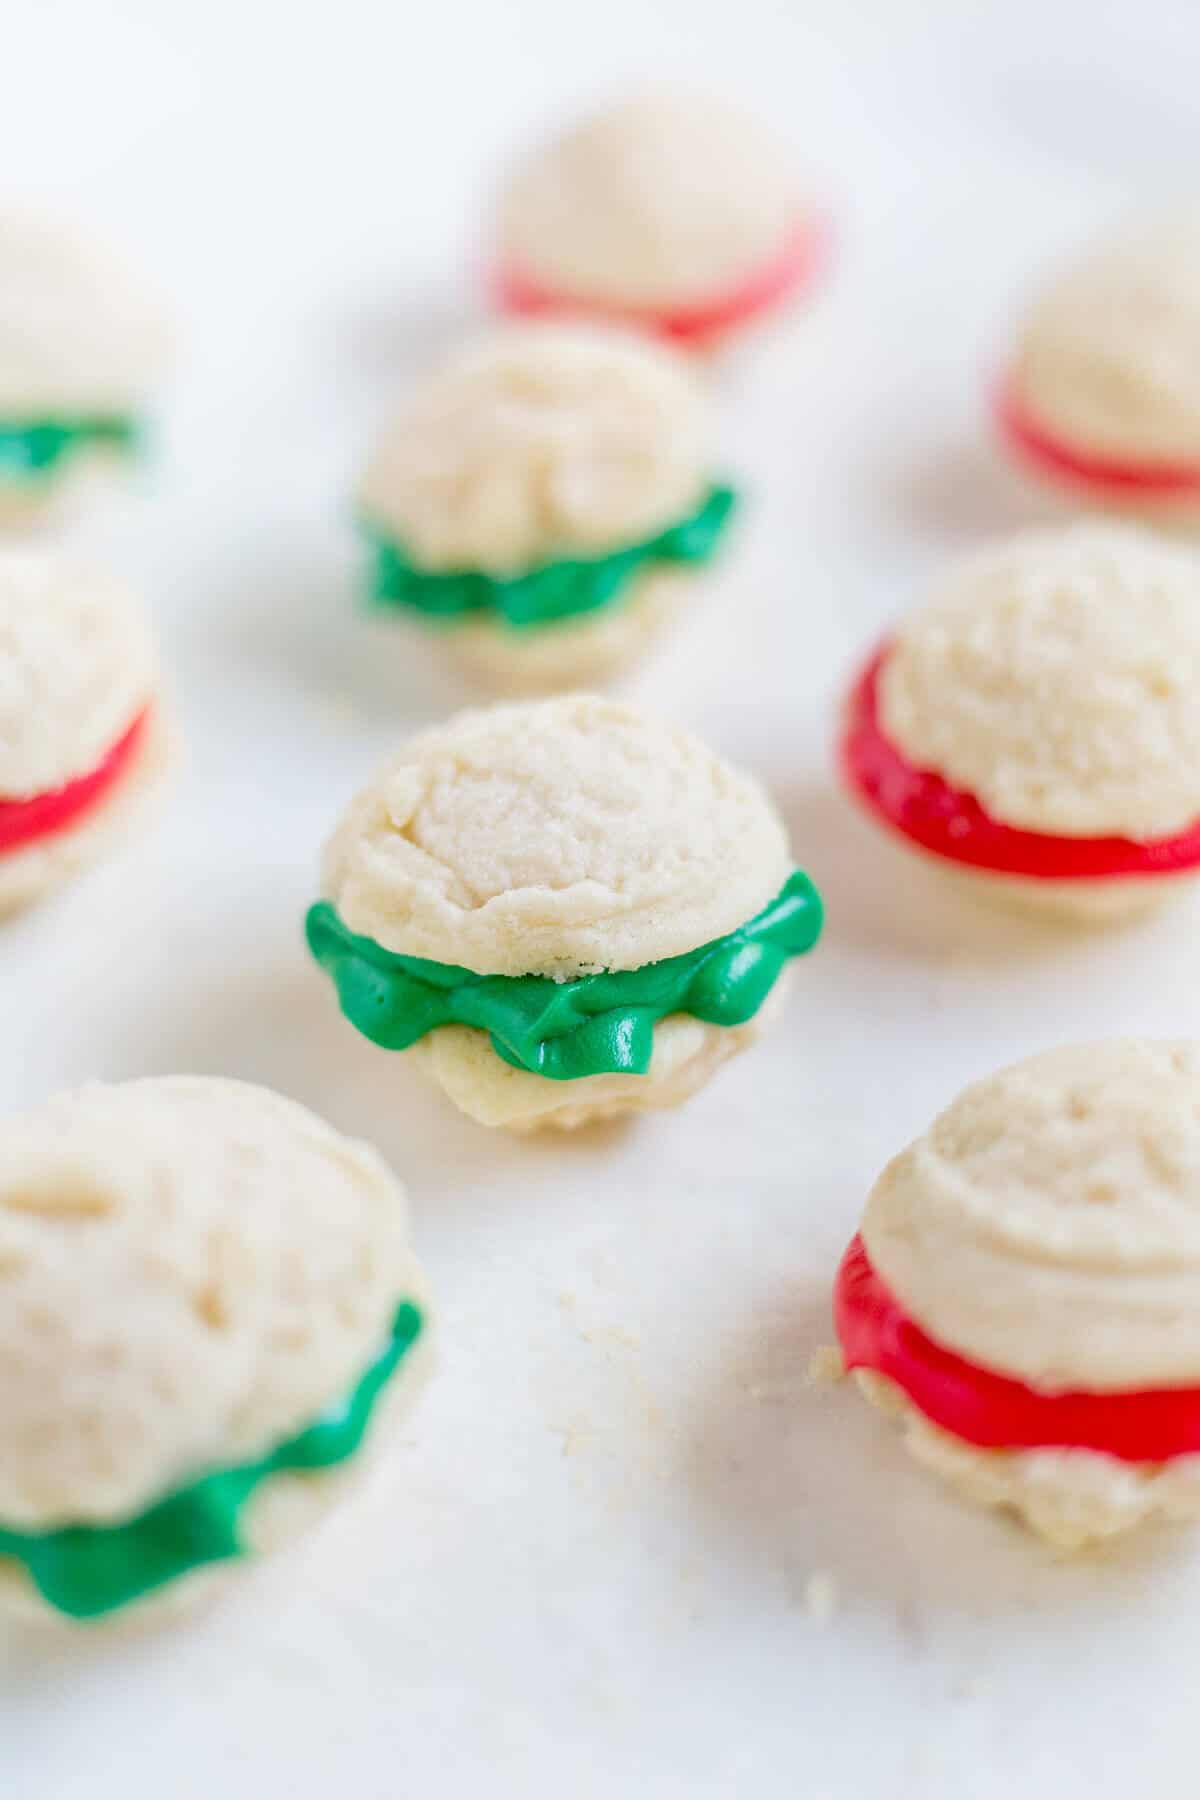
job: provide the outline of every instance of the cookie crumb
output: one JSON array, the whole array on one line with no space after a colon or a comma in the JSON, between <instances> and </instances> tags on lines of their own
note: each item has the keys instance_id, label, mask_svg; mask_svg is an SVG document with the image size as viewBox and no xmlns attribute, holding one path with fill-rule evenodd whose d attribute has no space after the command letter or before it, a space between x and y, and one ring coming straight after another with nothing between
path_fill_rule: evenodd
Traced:
<instances>
[{"instance_id":1,"label":"cookie crumb","mask_svg":"<svg viewBox=\"0 0 1200 1800\"><path fill-rule=\"evenodd\" d=\"M847 1372L843 1355L837 1347L830 1345L821 1345L812 1353L806 1371L806 1384L815 1387L832 1385L843 1379Z\"/></svg>"},{"instance_id":2,"label":"cookie crumb","mask_svg":"<svg viewBox=\"0 0 1200 1800\"><path fill-rule=\"evenodd\" d=\"M815 1624L822 1628L827 1626L835 1616L838 1606L838 1592L836 1580L831 1572L826 1570L816 1570L808 1577L804 1589L804 1603L808 1614Z\"/></svg>"}]
</instances>

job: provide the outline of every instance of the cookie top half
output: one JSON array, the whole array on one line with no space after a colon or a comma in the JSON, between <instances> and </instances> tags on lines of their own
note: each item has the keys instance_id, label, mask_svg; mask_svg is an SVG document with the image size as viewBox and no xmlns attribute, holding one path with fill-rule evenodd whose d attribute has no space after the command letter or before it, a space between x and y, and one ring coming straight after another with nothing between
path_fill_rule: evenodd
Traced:
<instances>
[{"instance_id":1,"label":"cookie top half","mask_svg":"<svg viewBox=\"0 0 1200 1800\"><path fill-rule=\"evenodd\" d=\"M128 1517L194 1475L265 1453L345 1394L384 1345L397 1304L412 1288L403 1194L377 1155L343 1138L310 1113L266 1090L222 1080L181 1077L87 1086L0 1125L0 1275L4 1296L0 1344L0 1518L7 1527L35 1530Z\"/></svg>"},{"instance_id":2,"label":"cookie top half","mask_svg":"<svg viewBox=\"0 0 1200 1800\"><path fill-rule=\"evenodd\" d=\"M1200 465L1200 209L1193 208L1123 227L1066 264L1035 298L1019 335L1012 375L1016 391L1039 423L1070 444L1113 458Z\"/></svg>"},{"instance_id":3,"label":"cookie top half","mask_svg":"<svg viewBox=\"0 0 1200 1800\"><path fill-rule=\"evenodd\" d=\"M323 891L349 929L399 953L508 977L537 972L563 979L604 970L627 970L692 950L744 924L776 895L792 869L783 825L760 785L716 756L691 734L625 705L593 696L570 696L537 703L466 712L414 739L352 803L326 850Z\"/></svg>"},{"instance_id":4,"label":"cookie top half","mask_svg":"<svg viewBox=\"0 0 1200 1800\"><path fill-rule=\"evenodd\" d=\"M380 444L367 469L360 500L369 521L393 534L416 563L427 569L517 573L564 556L591 557L646 540L690 515L703 497L710 474L711 426L707 404L692 374L672 351L613 330L548 324L516 325L491 332L450 358L417 389Z\"/></svg>"},{"instance_id":5,"label":"cookie top half","mask_svg":"<svg viewBox=\"0 0 1200 1800\"><path fill-rule=\"evenodd\" d=\"M862 1235L871 1261L898 1299L932 1338L988 1368L1049 1390L1123 1391L1200 1384L1200 1047L1196 1043L1119 1040L1055 1050L1029 1059L969 1087L883 1174L868 1200Z\"/></svg>"},{"instance_id":6,"label":"cookie top half","mask_svg":"<svg viewBox=\"0 0 1200 1800\"><path fill-rule=\"evenodd\" d=\"M133 595L114 577L65 557L40 551L0 550L0 798L20 800L55 789L94 769L126 732L154 695L158 679L157 658L147 617Z\"/></svg>"},{"instance_id":7,"label":"cookie top half","mask_svg":"<svg viewBox=\"0 0 1200 1800\"><path fill-rule=\"evenodd\" d=\"M29 424L60 416L125 414L136 409L148 384L158 377L167 356L169 333L162 307L114 257L79 233L59 223L22 213L0 215L0 419Z\"/></svg>"},{"instance_id":8,"label":"cookie top half","mask_svg":"<svg viewBox=\"0 0 1200 1800\"><path fill-rule=\"evenodd\" d=\"M945 572L926 604L901 623L879 679L880 719L886 734L914 766L935 771L951 784L976 796L991 815L1009 826L1066 837L1122 837L1146 842L1181 833L1200 820L1200 563L1191 552L1129 527L1083 523L1063 529L1030 531L965 558Z\"/></svg>"},{"instance_id":9,"label":"cookie top half","mask_svg":"<svg viewBox=\"0 0 1200 1800\"><path fill-rule=\"evenodd\" d=\"M802 222L805 208L787 150L755 117L710 96L651 88L594 112L528 153L514 170L499 200L499 250L505 262L548 288L618 305L686 304L710 299L774 256Z\"/></svg>"}]
</instances>

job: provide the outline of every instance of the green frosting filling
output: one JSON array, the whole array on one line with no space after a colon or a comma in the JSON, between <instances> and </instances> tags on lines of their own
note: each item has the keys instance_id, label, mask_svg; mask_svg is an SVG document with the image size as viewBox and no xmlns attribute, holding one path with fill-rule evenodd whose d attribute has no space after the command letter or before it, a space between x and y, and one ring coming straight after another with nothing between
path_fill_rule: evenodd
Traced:
<instances>
[{"instance_id":1,"label":"green frosting filling","mask_svg":"<svg viewBox=\"0 0 1200 1800\"><path fill-rule=\"evenodd\" d=\"M749 923L693 951L630 971L604 972L562 982L538 974L515 977L484 975L432 961L395 954L348 930L331 904L320 902L309 910L306 929L310 951L335 981L342 1011L361 1033L386 1049L404 1050L436 1028L455 1022L487 1031L496 1054L511 1065L556 1081L607 1073L646 1073L652 1057L654 1023L670 1014L685 1013L722 1027L742 1024L756 1014L788 959L812 949L822 927L822 903L809 877L796 870L777 897Z\"/></svg>"},{"instance_id":2,"label":"green frosting filling","mask_svg":"<svg viewBox=\"0 0 1200 1800\"><path fill-rule=\"evenodd\" d=\"M414 1303L404 1302L395 1315L387 1345L347 1397L326 1409L311 1425L256 1461L211 1472L180 1488L138 1516L115 1526L71 1526L38 1534L0 1528L0 1554L21 1560L41 1595L60 1612L81 1620L114 1611L198 1566L243 1555L239 1524L241 1510L258 1485L281 1471L318 1471L347 1460L361 1446L378 1396L423 1330L423 1317Z\"/></svg>"},{"instance_id":3,"label":"green frosting filling","mask_svg":"<svg viewBox=\"0 0 1200 1800\"><path fill-rule=\"evenodd\" d=\"M138 427L132 419L115 416L77 417L62 416L29 422L0 420L0 479L36 479L49 473L64 460L84 448L96 445L108 446L124 451L133 451L139 440Z\"/></svg>"},{"instance_id":4,"label":"green frosting filling","mask_svg":"<svg viewBox=\"0 0 1200 1800\"><path fill-rule=\"evenodd\" d=\"M593 559L562 559L508 577L478 571L435 571L417 566L404 549L371 521L363 521L372 552L369 598L376 606L413 608L431 619L451 624L474 613L493 612L514 630L531 629L599 609L619 598L637 572L648 563L700 563L712 554L736 504L735 490L727 486L711 486L697 512L653 537Z\"/></svg>"}]
</instances>

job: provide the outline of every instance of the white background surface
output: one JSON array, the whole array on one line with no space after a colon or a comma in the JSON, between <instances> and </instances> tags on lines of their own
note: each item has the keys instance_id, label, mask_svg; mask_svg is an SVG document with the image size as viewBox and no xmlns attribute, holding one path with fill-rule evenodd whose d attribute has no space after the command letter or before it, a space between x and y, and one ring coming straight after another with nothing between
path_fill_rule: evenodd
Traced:
<instances>
[{"instance_id":1,"label":"white background surface","mask_svg":"<svg viewBox=\"0 0 1200 1800\"><path fill-rule=\"evenodd\" d=\"M245 1583L225 1608L170 1635L57 1651L8 1640L0 1648L0 1793L25 1800L441 1795L453 1800L556 1795L833 1797L1178 1796L1194 1794L1200 1552L1185 1534L1066 1567L1001 1521L964 1511L908 1466L887 1426L847 1392L805 1388L808 1354L830 1335L827 1285L872 1176L967 1077L1073 1035L1197 1028L1195 906L1113 938L1038 935L959 907L897 861L831 790L826 751L833 701L851 663L922 578L957 547L1038 514L991 460L981 396L1026 279L1125 200L1195 174L1200 15L1194 5L646 0L299 4L37 1L8 18L0 157L8 188L90 214L156 273L178 313L181 347L159 464L139 495L74 532L144 584L159 614L191 751L162 827L0 940L0 1096L7 1107L83 1077L193 1069L272 1083L381 1145L411 1184L418 1241L440 1297L442 1372L384 1477L317 1541ZM799 973L786 1023L688 1108L618 1134L528 1145L477 1130L347 1027L299 944L319 844L349 790L402 733L465 698L432 664L415 666L355 613L346 496L368 435L419 363L471 313L470 271L489 172L516 139L581 96L645 73L697 79L756 100L792 137L839 218L838 264L818 307L722 379L726 458L756 502L712 602L634 687L767 774L830 908L828 939ZM828 1622L808 1604L814 1574L837 1584Z\"/></svg>"}]
</instances>

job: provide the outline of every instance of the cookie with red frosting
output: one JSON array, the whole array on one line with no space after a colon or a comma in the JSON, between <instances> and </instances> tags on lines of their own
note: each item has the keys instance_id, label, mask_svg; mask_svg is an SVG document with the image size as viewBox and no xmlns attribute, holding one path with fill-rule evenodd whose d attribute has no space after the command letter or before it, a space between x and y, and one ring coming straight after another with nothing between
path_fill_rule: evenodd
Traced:
<instances>
[{"instance_id":1,"label":"cookie with red frosting","mask_svg":"<svg viewBox=\"0 0 1200 1800\"><path fill-rule=\"evenodd\" d=\"M974 1500L1015 1510L1037 1532L1069 1548L1112 1535L1152 1517L1200 1519L1200 1044L1116 1039L1043 1053L970 1086L881 1174L838 1273L834 1305L842 1355L869 1397L899 1417L912 1453Z\"/></svg>"},{"instance_id":2,"label":"cookie with red frosting","mask_svg":"<svg viewBox=\"0 0 1200 1800\"><path fill-rule=\"evenodd\" d=\"M665 90L642 91L592 113L528 154L512 172L500 197L492 286L501 308L512 313L596 317L650 331L683 347L709 350L779 308L811 285L824 262L828 228L799 183L786 150L756 119L709 97Z\"/></svg>"},{"instance_id":3,"label":"cookie with red frosting","mask_svg":"<svg viewBox=\"0 0 1200 1800\"><path fill-rule=\"evenodd\" d=\"M147 621L133 597L112 577L50 554L12 551L0 554L0 914L29 903L76 872L126 831L143 799L160 784L168 764L170 739L160 698L157 655Z\"/></svg>"},{"instance_id":4,"label":"cookie with red frosting","mask_svg":"<svg viewBox=\"0 0 1200 1800\"><path fill-rule=\"evenodd\" d=\"M1084 504L1162 515L1194 515L1200 512L1200 216L1194 209L1124 226L1088 248L1057 271L1035 297L1020 332L1011 363L996 395L996 417L1004 442L1023 467Z\"/></svg>"},{"instance_id":5,"label":"cookie with red frosting","mask_svg":"<svg viewBox=\"0 0 1200 1800\"><path fill-rule=\"evenodd\" d=\"M840 758L845 784L874 820L934 867L968 880L974 893L1011 900L1071 919L1094 921L1128 916L1162 900L1200 871L1200 562L1189 552L1127 525L1087 524L1028 532L975 553L947 570L926 601L871 653L852 687L841 731Z\"/></svg>"}]
</instances>

